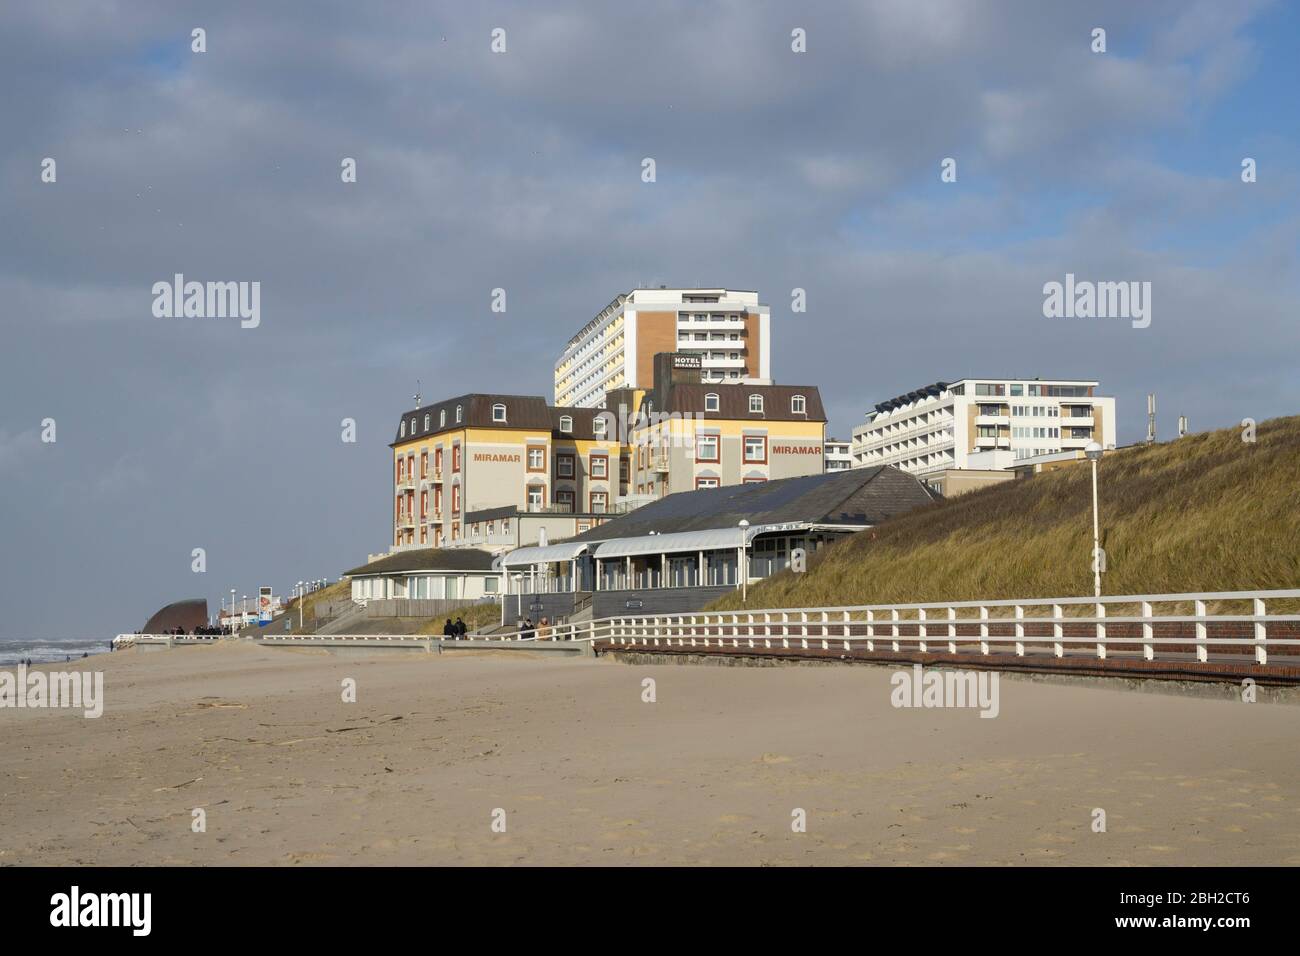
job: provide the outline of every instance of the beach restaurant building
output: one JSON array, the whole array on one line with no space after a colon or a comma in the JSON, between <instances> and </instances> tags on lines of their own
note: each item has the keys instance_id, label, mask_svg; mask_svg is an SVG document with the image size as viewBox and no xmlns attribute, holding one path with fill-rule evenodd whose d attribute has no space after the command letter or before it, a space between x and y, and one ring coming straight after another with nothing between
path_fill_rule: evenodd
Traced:
<instances>
[{"instance_id":1,"label":"beach restaurant building","mask_svg":"<svg viewBox=\"0 0 1300 956\"><path fill-rule=\"evenodd\" d=\"M376 600L466 600L497 599L501 584L500 559L487 551L469 548L446 549L424 548L398 552L345 572L351 583L351 598L357 602Z\"/></svg>"},{"instance_id":2,"label":"beach restaurant building","mask_svg":"<svg viewBox=\"0 0 1300 956\"><path fill-rule=\"evenodd\" d=\"M504 589L503 624L522 617L579 620L634 611L642 615L698 610L739 585L742 574L750 583L785 569L799 550L808 557L829 543L934 500L934 495L916 478L891 466L874 467L671 494L563 542L515 549L503 555Z\"/></svg>"}]
</instances>

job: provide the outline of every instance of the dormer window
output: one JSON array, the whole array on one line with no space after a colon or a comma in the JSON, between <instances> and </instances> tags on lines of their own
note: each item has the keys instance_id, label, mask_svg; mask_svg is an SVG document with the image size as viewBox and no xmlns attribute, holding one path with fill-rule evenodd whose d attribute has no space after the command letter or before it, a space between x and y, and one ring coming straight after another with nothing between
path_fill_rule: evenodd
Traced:
<instances>
[{"instance_id":1,"label":"dormer window","mask_svg":"<svg viewBox=\"0 0 1300 956\"><path fill-rule=\"evenodd\" d=\"M803 395L794 395L791 399L791 410L792 414L806 414L806 397Z\"/></svg>"},{"instance_id":2,"label":"dormer window","mask_svg":"<svg viewBox=\"0 0 1300 956\"><path fill-rule=\"evenodd\" d=\"M440 410L439 423L439 429L445 428L447 417L447 413L445 409Z\"/></svg>"},{"instance_id":3,"label":"dormer window","mask_svg":"<svg viewBox=\"0 0 1300 956\"><path fill-rule=\"evenodd\" d=\"M431 423L431 414L426 413L424 417L423 427L426 432L430 429Z\"/></svg>"},{"instance_id":4,"label":"dormer window","mask_svg":"<svg viewBox=\"0 0 1300 956\"><path fill-rule=\"evenodd\" d=\"M399 437L406 438L407 429L405 419L401 423L399 431Z\"/></svg>"},{"instance_id":5,"label":"dormer window","mask_svg":"<svg viewBox=\"0 0 1300 956\"><path fill-rule=\"evenodd\" d=\"M463 406L457 404L456 409L456 418L455 416L456 423L462 423ZM504 421L504 406L494 406L494 421L495 419L495 408L498 407L503 408L501 421Z\"/></svg>"},{"instance_id":6,"label":"dormer window","mask_svg":"<svg viewBox=\"0 0 1300 956\"><path fill-rule=\"evenodd\" d=\"M416 431L417 423L417 419L413 416L410 420L410 430L413 435Z\"/></svg>"},{"instance_id":7,"label":"dormer window","mask_svg":"<svg viewBox=\"0 0 1300 956\"><path fill-rule=\"evenodd\" d=\"M503 404L494 404L492 407L492 421L499 423L504 423L507 421L506 414L506 406ZM460 421L460 415L461 409L459 405L457 408L457 420Z\"/></svg>"},{"instance_id":8,"label":"dormer window","mask_svg":"<svg viewBox=\"0 0 1300 956\"><path fill-rule=\"evenodd\" d=\"M606 418L602 415L596 415L593 419L593 434L603 438L606 434Z\"/></svg>"},{"instance_id":9,"label":"dormer window","mask_svg":"<svg viewBox=\"0 0 1300 956\"><path fill-rule=\"evenodd\" d=\"M749 397L749 412L761 414L764 410L764 402L762 394L751 394Z\"/></svg>"},{"instance_id":10,"label":"dormer window","mask_svg":"<svg viewBox=\"0 0 1300 956\"><path fill-rule=\"evenodd\" d=\"M573 433L573 418L570 416L561 416L559 423L560 431L564 433Z\"/></svg>"},{"instance_id":11,"label":"dormer window","mask_svg":"<svg viewBox=\"0 0 1300 956\"><path fill-rule=\"evenodd\" d=\"M720 409L720 396L716 393L709 393L705 395L705 412L718 412Z\"/></svg>"}]
</instances>

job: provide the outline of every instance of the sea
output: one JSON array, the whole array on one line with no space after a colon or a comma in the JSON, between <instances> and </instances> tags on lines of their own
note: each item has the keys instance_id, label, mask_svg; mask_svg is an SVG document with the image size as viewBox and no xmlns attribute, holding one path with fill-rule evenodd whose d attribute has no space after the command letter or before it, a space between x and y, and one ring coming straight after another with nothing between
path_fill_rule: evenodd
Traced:
<instances>
[{"instance_id":1,"label":"sea","mask_svg":"<svg viewBox=\"0 0 1300 956\"><path fill-rule=\"evenodd\" d=\"M63 662L67 659L78 660L85 654L93 655L110 651L110 638L89 639L79 638L59 639L55 638L27 639L0 639L0 667L11 667L22 661L30 659L33 665L40 663Z\"/></svg>"}]
</instances>

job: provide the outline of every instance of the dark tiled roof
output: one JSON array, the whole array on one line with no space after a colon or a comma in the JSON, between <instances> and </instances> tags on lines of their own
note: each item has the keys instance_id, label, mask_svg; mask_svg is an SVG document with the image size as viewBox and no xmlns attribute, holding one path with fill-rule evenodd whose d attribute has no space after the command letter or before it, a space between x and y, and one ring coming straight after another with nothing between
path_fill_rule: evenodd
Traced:
<instances>
[{"instance_id":1,"label":"dark tiled roof","mask_svg":"<svg viewBox=\"0 0 1300 956\"><path fill-rule=\"evenodd\" d=\"M413 439L468 427L483 428L535 429L546 431L551 429L550 407L540 396L488 394L474 393L453 398L404 413L395 432L393 446ZM492 407L496 404L505 404L508 419L504 422L493 422ZM439 427L441 414L446 411L447 426ZM455 413L457 406L462 408L462 420L457 423ZM407 435L401 436L401 421L407 422ZM415 430L410 429L411 419L415 419ZM429 422L427 429L424 424L427 415Z\"/></svg>"},{"instance_id":2,"label":"dark tiled roof","mask_svg":"<svg viewBox=\"0 0 1300 956\"><path fill-rule=\"evenodd\" d=\"M657 389L649 397L654 405L653 411L664 413L703 414L706 419L769 421L802 421L823 422L828 421L817 386L763 385L725 382L713 384L676 384ZM705 398L706 394L718 394L720 407L717 412L705 412ZM749 396L754 394L763 396L763 413L749 412ZM791 399L798 394L805 398L805 414L791 412Z\"/></svg>"},{"instance_id":3,"label":"dark tiled roof","mask_svg":"<svg viewBox=\"0 0 1300 956\"><path fill-rule=\"evenodd\" d=\"M642 536L654 530L657 534L734 528L743 517L752 524L809 523L873 525L935 499L924 484L914 477L888 465L875 467L678 493L653 502L570 539L580 541Z\"/></svg>"},{"instance_id":4,"label":"dark tiled roof","mask_svg":"<svg viewBox=\"0 0 1300 956\"><path fill-rule=\"evenodd\" d=\"M392 446L467 427L482 428L520 429L550 432L555 438L596 439L592 422L601 409L551 406L540 396L489 394L474 393L453 398L402 413ZM506 405L506 422L493 421L492 410L495 404ZM573 418L573 431L561 432L560 419L566 416ZM456 422L456 407L462 410L462 421ZM406 436L402 437L401 422L408 424ZM440 428L439 423L445 411L447 425ZM430 425L424 427L426 416ZM409 425L414 418L414 429Z\"/></svg>"},{"instance_id":5,"label":"dark tiled roof","mask_svg":"<svg viewBox=\"0 0 1300 956\"><path fill-rule=\"evenodd\" d=\"M347 577L419 571L453 570L458 571L483 571L492 570L493 555L489 552L476 549L447 549L428 548L402 551L344 572Z\"/></svg>"}]
</instances>

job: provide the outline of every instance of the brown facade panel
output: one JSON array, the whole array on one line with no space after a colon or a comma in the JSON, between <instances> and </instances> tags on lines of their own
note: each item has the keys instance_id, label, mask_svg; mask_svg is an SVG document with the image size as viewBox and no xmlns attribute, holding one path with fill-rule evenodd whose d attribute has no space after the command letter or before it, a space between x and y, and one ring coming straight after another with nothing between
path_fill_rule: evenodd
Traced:
<instances>
[{"instance_id":1,"label":"brown facade panel","mask_svg":"<svg viewBox=\"0 0 1300 956\"><path fill-rule=\"evenodd\" d=\"M636 314L636 340L635 371L637 387L648 388L653 384L654 356L659 353L674 352L677 346L677 313L673 311L638 312Z\"/></svg>"}]
</instances>

